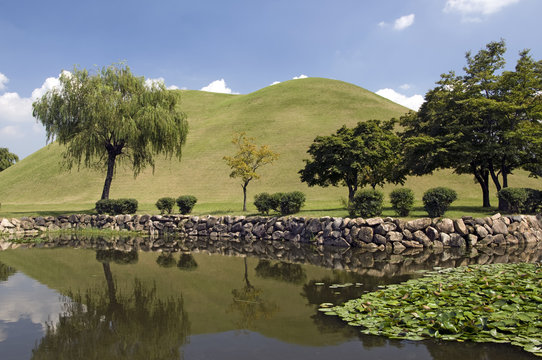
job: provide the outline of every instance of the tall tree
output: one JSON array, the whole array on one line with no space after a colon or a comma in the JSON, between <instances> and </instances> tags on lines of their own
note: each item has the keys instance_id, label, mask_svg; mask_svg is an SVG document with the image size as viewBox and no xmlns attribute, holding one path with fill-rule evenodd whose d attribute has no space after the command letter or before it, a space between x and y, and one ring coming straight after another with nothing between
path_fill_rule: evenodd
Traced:
<instances>
[{"instance_id":1,"label":"tall tree","mask_svg":"<svg viewBox=\"0 0 542 360\"><path fill-rule=\"evenodd\" d=\"M17 155L10 152L8 148L0 148L0 171L2 171L19 161L19 159Z\"/></svg>"},{"instance_id":2,"label":"tall tree","mask_svg":"<svg viewBox=\"0 0 542 360\"><path fill-rule=\"evenodd\" d=\"M383 186L386 182L399 183L404 183L405 177L401 167L400 146L400 139L393 131L395 121L382 122L378 120L370 120L363 122L359 122L355 128L340 127L336 133L329 136L317 136L307 152L313 157L305 162L305 167L299 171L301 181L305 182L310 186L316 185L326 187L330 185L336 186L341 185L347 185L349 204L358 188L370 185L373 189L377 186Z\"/></svg>"},{"instance_id":3,"label":"tall tree","mask_svg":"<svg viewBox=\"0 0 542 360\"><path fill-rule=\"evenodd\" d=\"M412 174L423 175L440 168L450 168L459 174L472 174L482 190L484 207L490 207L490 184L492 180L497 191L508 186L508 176L515 169L521 167L526 158L525 149L517 145L518 139L512 137L522 122L540 120L540 114L535 111L536 107L529 98L536 99L542 88L539 81L534 81L538 66L528 55L528 51L522 52L515 72L502 72L504 65L505 44L502 40L488 44L474 56L469 52L466 56L467 64L464 69L465 75L456 75L453 71L442 75L435 88L426 93L425 102L417 113L411 113L401 118L401 123L405 130L403 134L406 166Z\"/></svg>"},{"instance_id":4,"label":"tall tree","mask_svg":"<svg viewBox=\"0 0 542 360\"><path fill-rule=\"evenodd\" d=\"M178 94L167 90L163 83L146 84L144 77L135 77L127 66L121 64L104 67L91 76L87 70L74 68L73 72L63 72L60 78L60 86L50 90L40 99L33 103L33 116L45 126L48 141L55 140L66 146L64 157L69 169L75 164L88 167L97 166L106 166L106 175L101 198L108 199L117 161L126 161L131 167L136 177L145 166L150 166L154 169L154 155L159 154L181 158L181 150L186 138L188 127L185 114L177 110Z\"/></svg>"},{"instance_id":5,"label":"tall tree","mask_svg":"<svg viewBox=\"0 0 542 360\"><path fill-rule=\"evenodd\" d=\"M267 145L263 145L259 147L254 143L254 139L247 137L245 133L242 132L234 136L232 143L238 148L237 153L233 156L224 156L223 158L231 169L230 177L235 178L240 178L243 191L243 211L246 211L247 186L250 182L261 177L257 172L258 169L263 166L271 163L277 160L280 154L271 151Z\"/></svg>"}]
</instances>

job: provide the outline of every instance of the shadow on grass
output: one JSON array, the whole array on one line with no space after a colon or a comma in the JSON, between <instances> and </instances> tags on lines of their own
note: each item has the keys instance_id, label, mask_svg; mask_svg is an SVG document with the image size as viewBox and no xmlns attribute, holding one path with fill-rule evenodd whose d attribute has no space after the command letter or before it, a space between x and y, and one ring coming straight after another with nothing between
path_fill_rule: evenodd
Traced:
<instances>
[{"instance_id":1,"label":"shadow on grass","mask_svg":"<svg viewBox=\"0 0 542 360\"><path fill-rule=\"evenodd\" d=\"M10 211L5 214L1 214L0 217L12 217L16 218L34 216L34 217L41 216L45 217L50 216L57 217L62 215L83 214L87 214L91 215L96 214L95 209L90 209L86 210L56 210L34 211L26 211L22 210L18 211Z\"/></svg>"}]
</instances>

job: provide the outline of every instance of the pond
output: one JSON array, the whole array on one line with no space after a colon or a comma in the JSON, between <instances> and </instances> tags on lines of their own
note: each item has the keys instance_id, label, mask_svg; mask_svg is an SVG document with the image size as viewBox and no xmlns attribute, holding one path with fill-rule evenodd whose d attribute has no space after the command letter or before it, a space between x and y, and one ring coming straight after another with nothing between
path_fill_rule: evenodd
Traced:
<instances>
[{"instance_id":1,"label":"pond","mask_svg":"<svg viewBox=\"0 0 542 360\"><path fill-rule=\"evenodd\" d=\"M143 238L115 237L111 238L64 236L39 244L19 244L0 252L0 352L2 359L275 359L458 359L530 359L536 357L516 347L505 345L428 341L416 342L364 335L333 317L326 316L317 310L320 303L327 302L338 304L384 284L397 283L420 275L420 270L478 263L509 262L539 262L542 258L541 248L490 248L479 250L410 251L399 255L379 251L371 252L351 249L308 246L280 241L218 241L190 239L168 246L168 238L160 242L160 252Z\"/></svg>"}]
</instances>

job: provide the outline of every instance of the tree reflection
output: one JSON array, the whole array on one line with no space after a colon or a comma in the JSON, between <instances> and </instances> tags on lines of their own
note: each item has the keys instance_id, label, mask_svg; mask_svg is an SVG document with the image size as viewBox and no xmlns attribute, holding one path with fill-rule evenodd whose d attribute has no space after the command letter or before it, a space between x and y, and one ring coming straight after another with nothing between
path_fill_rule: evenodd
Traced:
<instances>
[{"instance_id":1,"label":"tree reflection","mask_svg":"<svg viewBox=\"0 0 542 360\"><path fill-rule=\"evenodd\" d=\"M255 269L257 276L264 278L269 278L290 283L297 284L301 284L305 282L307 278L306 272L300 264L296 264L284 262L281 261L273 264L268 260L259 260L258 264Z\"/></svg>"},{"instance_id":2,"label":"tree reflection","mask_svg":"<svg viewBox=\"0 0 542 360\"><path fill-rule=\"evenodd\" d=\"M195 270L198 266L198 265L191 253L181 253L180 258L177 264L177 267L182 270Z\"/></svg>"},{"instance_id":3,"label":"tree reflection","mask_svg":"<svg viewBox=\"0 0 542 360\"><path fill-rule=\"evenodd\" d=\"M175 266L176 262L176 261L171 252L163 252L157 257L156 262L157 264L162 267L167 268Z\"/></svg>"},{"instance_id":4,"label":"tree reflection","mask_svg":"<svg viewBox=\"0 0 542 360\"><path fill-rule=\"evenodd\" d=\"M239 328L246 329L250 328L253 325L255 321L262 319L270 319L279 309L277 304L263 299L263 291L259 288L254 287L249 281L248 272L247 259L245 256L244 261L244 286L241 288L232 290L233 300L228 309L228 312L238 312L240 316L236 324Z\"/></svg>"},{"instance_id":5,"label":"tree reflection","mask_svg":"<svg viewBox=\"0 0 542 360\"><path fill-rule=\"evenodd\" d=\"M7 281L10 276L16 273L16 270L12 267L1 262L0 263L0 281Z\"/></svg>"},{"instance_id":6,"label":"tree reflection","mask_svg":"<svg viewBox=\"0 0 542 360\"><path fill-rule=\"evenodd\" d=\"M113 359L182 359L181 346L188 341L190 325L182 297L165 299L157 298L155 284L148 286L135 278L132 288L123 292L116 289L107 259L114 259L118 263L133 263L135 254L127 253L122 254L111 252L97 254L97 259L102 261L106 283L104 288L89 289L82 293L69 292L64 299L64 308L57 324L48 324L45 335L33 350L32 359L98 359L102 360Z\"/></svg>"}]
</instances>

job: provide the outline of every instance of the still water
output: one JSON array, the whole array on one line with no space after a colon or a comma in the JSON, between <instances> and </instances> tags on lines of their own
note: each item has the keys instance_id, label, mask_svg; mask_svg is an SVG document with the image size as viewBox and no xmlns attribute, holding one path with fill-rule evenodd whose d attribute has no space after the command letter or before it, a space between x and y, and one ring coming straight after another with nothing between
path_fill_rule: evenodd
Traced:
<instances>
[{"instance_id":1,"label":"still water","mask_svg":"<svg viewBox=\"0 0 542 360\"><path fill-rule=\"evenodd\" d=\"M325 316L316 310L321 302L341 303L384 284L397 283L420 274L419 270L479 263L541 261L541 249L489 249L482 251L409 252L399 255L334 248L310 247L279 242L243 242L191 240L160 251L141 251L152 247L137 239L70 238L54 240L42 248L25 246L0 252L0 359L256 359L458 359L530 359L535 357L518 348L506 345L426 341L391 340L381 337L364 335L333 317ZM332 285L346 283L353 285L338 288Z\"/></svg>"}]
</instances>

